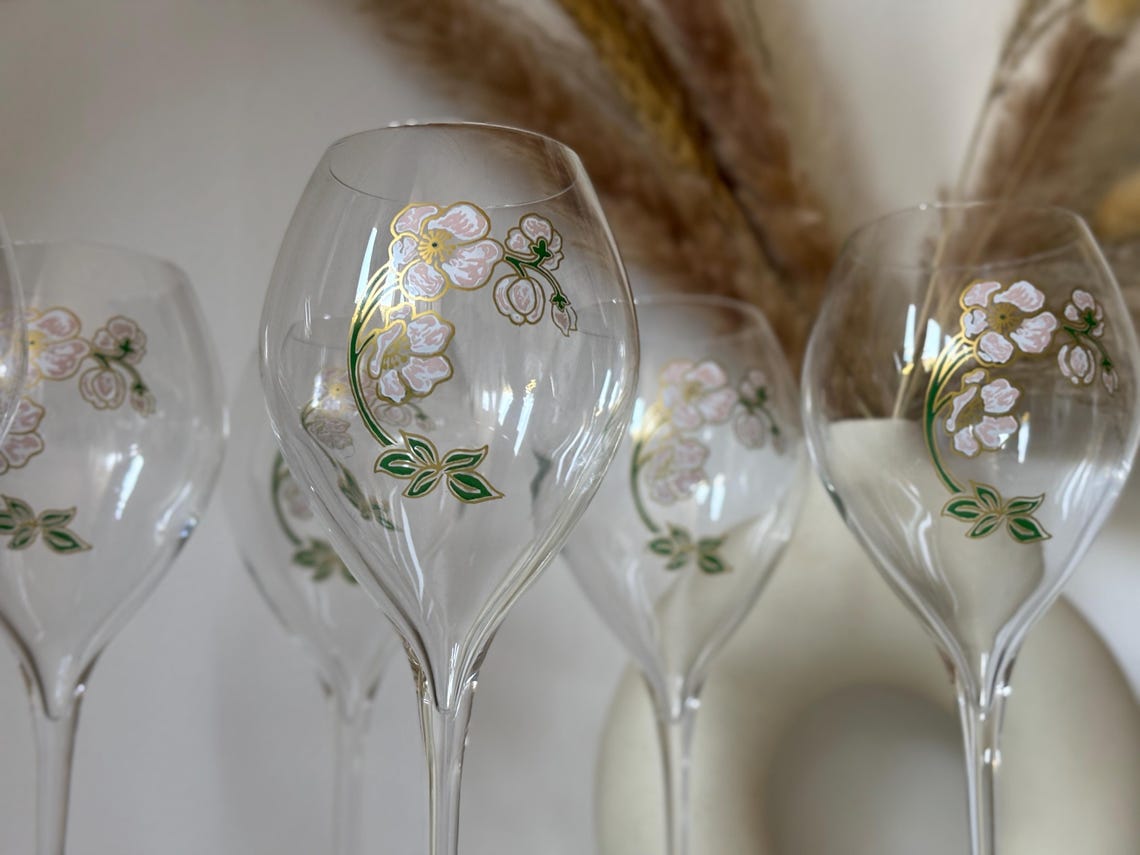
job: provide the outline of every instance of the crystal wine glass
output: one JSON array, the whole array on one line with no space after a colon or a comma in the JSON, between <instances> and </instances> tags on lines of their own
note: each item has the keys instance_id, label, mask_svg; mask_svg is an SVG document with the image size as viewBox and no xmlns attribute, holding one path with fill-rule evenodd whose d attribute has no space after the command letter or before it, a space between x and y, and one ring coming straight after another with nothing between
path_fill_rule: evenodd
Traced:
<instances>
[{"instance_id":1,"label":"crystal wine glass","mask_svg":"<svg viewBox=\"0 0 1140 855\"><path fill-rule=\"evenodd\" d=\"M79 705L98 655L158 582L198 522L219 468L223 448L224 412L218 373L202 315L189 282L181 272L164 261L109 247L77 243L19 244L15 251L26 302L28 362L19 413L0 449L0 611L0 621L18 655L30 693L34 716L38 773L36 833L38 855L63 855L71 761Z\"/></svg>"},{"instance_id":2,"label":"crystal wine glass","mask_svg":"<svg viewBox=\"0 0 1140 855\"><path fill-rule=\"evenodd\" d=\"M956 684L966 752L973 855L994 852L993 776L1000 763L999 734L1013 663L1028 630L1055 598L1109 513L1128 474L1138 437L1136 336L1116 283L1084 221L1066 210L993 203L921 207L887 216L862 228L849 240L832 275L829 293L809 343L804 371L805 427L814 462L845 520L893 588L933 635Z\"/></svg>"},{"instance_id":3,"label":"crystal wine glass","mask_svg":"<svg viewBox=\"0 0 1140 855\"><path fill-rule=\"evenodd\" d=\"M356 855L360 850L362 757L371 708L385 666L399 642L370 596L363 592L329 543L309 504L309 490L298 484L284 462L266 412L255 359L250 362L232 402L231 463L223 473L223 489L233 533L245 563L260 591L289 634L303 645L316 663L320 682L331 703L336 723L331 855ZM357 501L358 513L383 525L393 526L387 507L366 503L360 485L348 474L344 486ZM344 367L332 370L325 380L349 386Z\"/></svg>"},{"instance_id":4,"label":"crystal wine glass","mask_svg":"<svg viewBox=\"0 0 1140 855\"><path fill-rule=\"evenodd\" d=\"M283 241L262 316L262 380L288 468L313 490L333 546L362 585L374 595L405 643L417 685L429 775L431 855L453 855L457 848L460 769L476 678L492 637L512 604L561 546L599 484L628 422L637 370L636 322L628 285L607 225L577 157L561 144L529 132L484 125L440 124L389 128L357 134L332 145L316 168ZM363 505L389 508L387 521L360 512Z\"/></svg>"},{"instance_id":5,"label":"crystal wine glass","mask_svg":"<svg viewBox=\"0 0 1140 855\"><path fill-rule=\"evenodd\" d=\"M26 330L21 286L12 246L2 218L0 218L0 441L5 436L16 414L26 371L27 352L26 345Z\"/></svg>"},{"instance_id":6,"label":"crystal wine glass","mask_svg":"<svg viewBox=\"0 0 1140 855\"><path fill-rule=\"evenodd\" d=\"M629 433L601 490L563 552L588 598L633 656L647 684L655 708L665 780L667 853L682 855L688 850L688 779L690 747L700 695L711 660L753 606L789 538L799 510L804 459L798 395L781 348L759 310L738 301L710 296L675 296L637 299L642 362L640 384Z\"/></svg>"}]
</instances>

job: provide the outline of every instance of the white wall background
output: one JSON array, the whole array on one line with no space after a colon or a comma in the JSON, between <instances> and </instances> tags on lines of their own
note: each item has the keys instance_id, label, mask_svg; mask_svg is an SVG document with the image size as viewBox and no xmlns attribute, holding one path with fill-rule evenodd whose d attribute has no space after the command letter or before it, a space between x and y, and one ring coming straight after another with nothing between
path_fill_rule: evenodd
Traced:
<instances>
[{"instance_id":1,"label":"white wall background","mask_svg":"<svg viewBox=\"0 0 1140 855\"><path fill-rule=\"evenodd\" d=\"M15 239L79 238L114 243L170 258L188 272L209 315L230 392L253 345L261 301L281 235L308 174L329 141L351 131L412 117L479 116L473 107L432 101L386 53L359 0L0 0L0 208ZM69 855L260 855L319 852L325 847L330 771L328 720L312 671L280 631L240 566L221 504L216 501L168 578L107 651L98 667L83 710L76 761ZM809 164L842 149L849 170L825 190L855 220L930 197L954 172L1010 3L985 0L782 0L771 20L779 76L803 96L790 117ZM467 853L578 853L592 851L591 785L597 735L624 657L557 564L510 616L480 680L465 789L463 843ZM423 776L409 679L399 662L382 692L368 751L367 841L374 852L424 851ZM0 649L0 853L31 852L33 765L30 724L14 657ZM1140 683L1140 638L1128 629L1140 610L1140 586L1125 561L1086 567L1078 597Z\"/></svg>"}]
</instances>

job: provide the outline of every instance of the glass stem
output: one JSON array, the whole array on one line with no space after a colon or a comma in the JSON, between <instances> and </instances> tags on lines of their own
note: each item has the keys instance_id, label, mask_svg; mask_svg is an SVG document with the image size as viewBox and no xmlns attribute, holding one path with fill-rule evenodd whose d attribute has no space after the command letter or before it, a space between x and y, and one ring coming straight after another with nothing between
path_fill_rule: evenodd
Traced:
<instances>
[{"instance_id":1,"label":"glass stem","mask_svg":"<svg viewBox=\"0 0 1140 855\"><path fill-rule=\"evenodd\" d=\"M37 769L36 812L36 855L64 855L69 808L69 801L73 754L80 705L86 685L81 681L72 694L69 702L61 710L50 710L45 703L44 695L36 680L25 670L25 679L28 686L33 718Z\"/></svg>"},{"instance_id":2,"label":"glass stem","mask_svg":"<svg viewBox=\"0 0 1140 855\"><path fill-rule=\"evenodd\" d=\"M462 764L477 675L473 674L461 684L448 708L441 708L430 685L423 677L417 665L413 664L420 700L420 718L428 769L429 799L429 855L457 855Z\"/></svg>"},{"instance_id":3,"label":"glass stem","mask_svg":"<svg viewBox=\"0 0 1140 855\"><path fill-rule=\"evenodd\" d=\"M333 693L330 697L335 717L335 731L334 784L332 810L332 855L359 855L361 849L364 745L368 727L371 705L368 699L362 699L355 704L347 705Z\"/></svg>"},{"instance_id":4,"label":"glass stem","mask_svg":"<svg viewBox=\"0 0 1140 855\"><path fill-rule=\"evenodd\" d=\"M690 780L691 746L697 712L700 704L698 696L690 695L669 704L657 704L657 723L664 777L666 832L666 855L687 855L689 848L690 818Z\"/></svg>"},{"instance_id":5,"label":"glass stem","mask_svg":"<svg viewBox=\"0 0 1140 855\"><path fill-rule=\"evenodd\" d=\"M995 777L1001 761L999 744L1004 698L999 694L988 704L984 705L959 688L958 701L966 758L971 848L972 855L994 855L996 850L995 821Z\"/></svg>"}]
</instances>

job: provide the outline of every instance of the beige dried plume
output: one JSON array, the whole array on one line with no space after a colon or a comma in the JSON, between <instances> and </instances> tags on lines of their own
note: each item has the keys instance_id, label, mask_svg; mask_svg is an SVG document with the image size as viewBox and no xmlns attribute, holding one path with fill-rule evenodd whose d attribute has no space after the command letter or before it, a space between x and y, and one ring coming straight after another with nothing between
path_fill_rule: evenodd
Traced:
<instances>
[{"instance_id":1,"label":"beige dried plume","mask_svg":"<svg viewBox=\"0 0 1140 855\"><path fill-rule=\"evenodd\" d=\"M1107 241L1123 241L1140 239L1140 168L1116 182L1105 196L1098 207L1095 218L1096 229L1098 236Z\"/></svg>"},{"instance_id":2,"label":"beige dried plume","mask_svg":"<svg viewBox=\"0 0 1140 855\"><path fill-rule=\"evenodd\" d=\"M751 234L737 226L702 168L653 154L661 148L631 115L594 59L550 37L516 12L493 0L471 3L464 0L379 0L377 22L385 39L399 47L438 84L477 102L476 118L525 126L563 141L578 152L600 196L626 259L641 263L674 288L707 293L734 294L754 301L765 313L787 347L794 352L801 347L809 320L779 288Z\"/></svg>"},{"instance_id":3,"label":"beige dried plume","mask_svg":"<svg viewBox=\"0 0 1140 855\"><path fill-rule=\"evenodd\" d=\"M1118 36L1124 34L1140 16L1140 0L1084 0L1084 16L1089 25L1101 34L1109 36Z\"/></svg>"}]
</instances>

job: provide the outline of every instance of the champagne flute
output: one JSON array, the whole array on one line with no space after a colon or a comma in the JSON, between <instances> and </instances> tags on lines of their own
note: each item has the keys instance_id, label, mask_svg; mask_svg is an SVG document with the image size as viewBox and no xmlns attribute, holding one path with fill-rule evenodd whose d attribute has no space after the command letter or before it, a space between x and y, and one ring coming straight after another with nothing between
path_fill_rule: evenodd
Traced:
<instances>
[{"instance_id":1,"label":"champagne flute","mask_svg":"<svg viewBox=\"0 0 1140 855\"><path fill-rule=\"evenodd\" d=\"M1014 661L1027 632L1055 598L1109 513L1129 472L1138 437L1136 335L1118 287L1088 228L1078 216L1065 210L1000 203L925 206L891 215L863 227L849 240L832 275L829 293L811 338L804 369L805 425L814 463L847 523L893 588L933 635L956 685L966 753L973 855L992 855L995 847L993 785L1000 758L999 734Z\"/></svg>"},{"instance_id":2,"label":"champagne flute","mask_svg":"<svg viewBox=\"0 0 1140 855\"><path fill-rule=\"evenodd\" d=\"M26 302L28 360L20 414L0 446L0 620L17 654L30 694L34 717L38 773L36 821L37 855L63 855L72 753L79 706L98 655L159 581L197 523L220 466L225 418L218 373L201 311L186 276L164 261L109 247L78 243L20 244L15 251Z\"/></svg>"},{"instance_id":3,"label":"champagne flute","mask_svg":"<svg viewBox=\"0 0 1140 855\"><path fill-rule=\"evenodd\" d=\"M0 216L0 441L6 435L17 413L27 365L26 335L22 291L12 245L3 220ZM24 415L26 420L29 411L25 408Z\"/></svg>"},{"instance_id":4,"label":"champagne flute","mask_svg":"<svg viewBox=\"0 0 1140 855\"><path fill-rule=\"evenodd\" d=\"M307 494L287 468L270 425L259 381L256 360L250 360L233 400L232 462L223 475L223 490L236 542L255 584L288 633L301 643L316 664L321 685L330 700L335 720L335 767L332 819L332 855L354 855L360 851L362 780L362 757L372 704L385 667L399 640L327 541L327 535L314 516ZM384 525L392 525L387 508L360 503L357 510ZM326 382L347 384L347 372L337 368L326 377ZM354 481L345 485L361 501L364 493Z\"/></svg>"},{"instance_id":5,"label":"champagne flute","mask_svg":"<svg viewBox=\"0 0 1140 855\"><path fill-rule=\"evenodd\" d=\"M667 853L678 855L688 852L690 746L701 692L712 660L754 604L791 535L801 503L803 464L798 395L783 353L764 317L752 306L724 297L689 296L637 299L641 348L641 380L630 429L614 467L563 553L588 598L631 653L642 672L655 707L665 781Z\"/></svg>"},{"instance_id":6,"label":"champagne flute","mask_svg":"<svg viewBox=\"0 0 1140 855\"><path fill-rule=\"evenodd\" d=\"M454 855L457 849L461 767L473 692L490 640L511 606L562 545L595 491L629 421L638 357L634 310L623 270L603 215L577 157L562 145L533 133L486 125L438 124L381 129L344 138L325 153L301 199L278 256L262 322L262 377L270 412L289 469L313 490L333 546L399 631L415 675L428 768L431 855ZM391 525L360 513L361 497L345 486L357 483L365 504L389 508ZM330 381L330 372L347 367L349 385Z\"/></svg>"}]
</instances>

